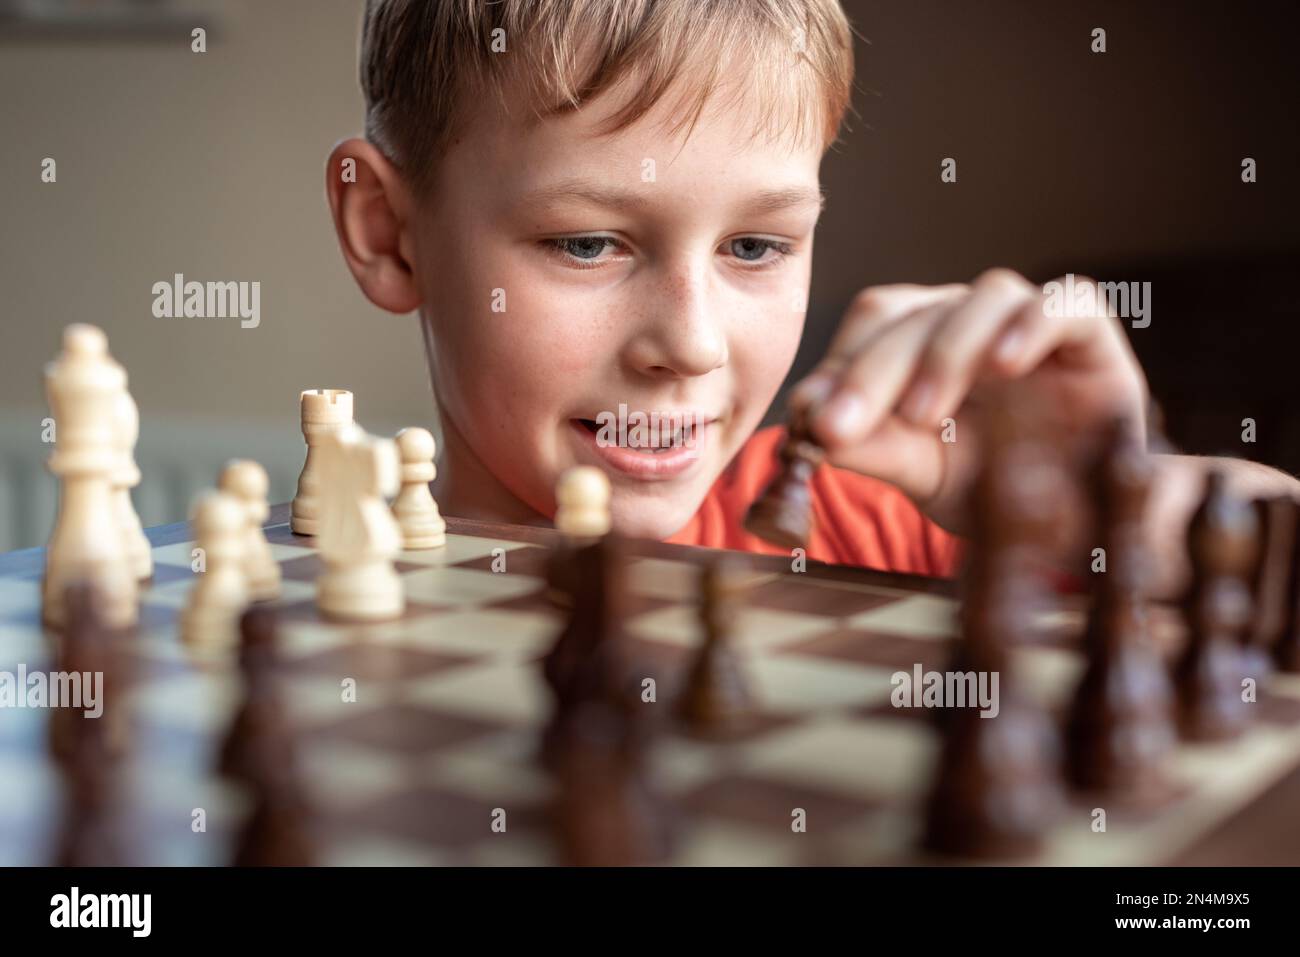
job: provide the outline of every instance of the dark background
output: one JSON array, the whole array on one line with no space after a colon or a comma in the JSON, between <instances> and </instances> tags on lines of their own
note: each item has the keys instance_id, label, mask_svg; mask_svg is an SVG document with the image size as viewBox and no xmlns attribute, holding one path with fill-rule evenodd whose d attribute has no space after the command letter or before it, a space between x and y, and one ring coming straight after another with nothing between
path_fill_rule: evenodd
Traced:
<instances>
[{"instance_id":1,"label":"dark background","mask_svg":"<svg viewBox=\"0 0 1300 957\"><path fill-rule=\"evenodd\" d=\"M1189 452L1234 454L1300 472L1300 406L1296 373L1300 171L1300 72L1294 3L1194 3L872 2L848 0L843 4L860 33L854 127L823 165L828 203L816 241L813 311L795 372L806 370L824 352L838 314L859 286L898 281L933 283L969 279L990 266L1009 266L1040 282L1071 272L1104 280L1152 282L1151 325L1128 331L1174 442ZM957 159L957 183L940 182L942 158ZM1093 27L1106 29L1107 53L1090 52ZM1257 183L1241 182L1241 160L1257 160ZM1242 419L1256 420L1256 444L1242 443Z\"/></svg>"}]
</instances>

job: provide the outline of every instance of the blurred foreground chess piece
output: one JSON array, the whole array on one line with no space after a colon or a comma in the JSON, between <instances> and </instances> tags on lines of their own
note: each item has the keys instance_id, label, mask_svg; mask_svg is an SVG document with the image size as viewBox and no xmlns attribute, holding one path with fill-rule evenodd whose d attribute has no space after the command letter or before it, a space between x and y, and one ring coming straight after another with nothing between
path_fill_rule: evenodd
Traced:
<instances>
[{"instance_id":1,"label":"blurred foreground chess piece","mask_svg":"<svg viewBox=\"0 0 1300 957\"><path fill-rule=\"evenodd\" d=\"M810 410L804 409L791 412L786 439L779 453L780 471L747 513L744 524L747 531L773 544L790 549L807 547L814 523L810 482L824 458L824 452L812 437L807 418Z\"/></svg>"},{"instance_id":2,"label":"blurred foreground chess piece","mask_svg":"<svg viewBox=\"0 0 1300 957\"><path fill-rule=\"evenodd\" d=\"M224 467L219 479L219 490L240 502L245 510L243 557L242 561L251 601L265 601L277 598L281 591L281 570L272 553L263 530L263 524L269 516L267 471L258 463L250 460L233 460Z\"/></svg>"},{"instance_id":3,"label":"blurred foreground chess piece","mask_svg":"<svg viewBox=\"0 0 1300 957\"><path fill-rule=\"evenodd\" d=\"M99 689L102 712L98 717L87 716L83 710L55 709L51 715L51 737L63 770L64 802L55 866L100 867L126 864L122 808L118 790L116 757L120 754L124 722L111 703L119 686L119 656L103 618L104 598L95 583L83 581L71 583L65 592L66 625L60 653L60 668L70 672L103 674Z\"/></svg>"},{"instance_id":4,"label":"blurred foreground chess piece","mask_svg":"<svg viewBox=\"0 0 1300 957\"><path fill-rule=\"evenodd\" d=\"M131 490L140 483L141 474L134 457L134 450L139 436L139 412L134 400L125 387L117 395L114 405L114 421L115 443L119 458L113 477L114 504L128 562L138 581L147 581L153 576L153 563L151 546L143 531L141 522L131 500Z\"/></svg>"},{"instance_id":5,"label":"blurred foreground chess piece","mask_svg":"<svg viewBox=\"0 0 1300 957\"><path fill-rule=\"evenodd\" d=\"M608 533L611 527L611 486L605 473L592 466L575 466L561 474L556 487L556 509L554 523L561 536L561 542L553 552L547 570L548 591L547 598L559 608L572 608L574 590L582 585L577 576L575 553Z\"/></svg>"},{"instance_id":6,"label":"blurred foreground chess piece","mask_svg":"<svg viewBox=\"0 0 1300 957\"><path fill-rule=\"evenodd\" d=\"M555 527L575 546L587 543L609 532L611 525L611 487L606 473L590 465L568 468L561 476L556 489L557 508L554 521Z\"/></svg>"},{"instance_id":7,"label":"blurred foreground chess piece","mask_svg":"<svg viewBox=\"0 0 1300 957\"><path fill-rule=\"evenodd\" d=\"M315 450L327 436L335 434L354 421L353 394L347 390L324 389L303 391L300 396L301 427L307 447L306 457L291 507L291 529L295 534L317 535L319 526L321 485L318 473L318 457Z\"/></svg>"},{"instance_id":8,"label":"blurred foreground chess piece","mask_svg":"<svg viewBox=\"0 0 1300 957\"><path fill-rule=\"evenodd\" d=\"M404 592L393 562L402 549L402 532L386 501L397 492L400 484L400 463L395 441L367 435L358 425L350 424L324 438L319 446L322 499L318 525L318 547L327 567L317 580L317 606L324 616L347 621L376 621L400 617L405 607Z\"/></svg>"},{"instance_id":9,"label":"blurred foreground chess piece","mask_svg":"<svg viewBox=\"0 0 1300 957\"><path fill-rule=\"evenodd\" d=\"M446 524L431 493L429 483L437 476L434 461L436 450L435 440L428 430L421 428L407 428L398 432L395 438L401 461L401 488L391 508L402 531L404 549L417 550L443 547L446 543Z\"/></svg>"},{"instance_id":10,"label":"blurred foreground chess piece","mask_svg":"<svg viewBox=\"0 0 1300 957\"><path fill-rule=\"evenodd\" d=\"M1071 784L1085 791L1115 794L1139 804L1157 800L1168 793L1164 764L1176 741L1172 690L1164 662L1154 647L1148 628L1146 589L1150 559L1143 542L1143 519L1153 479L1153 463L1122 422L1112 424L1089 479L1094 498L1099 504L1094 541L1103 546L1106 566L1092 576L1090 611L1084 639L1088 662L1068 716L1066 731L1066 770Z\"/></svg>"},{"instance_id":11,"label":"blurred foreground chess piece","mask_svg":"<svg viewBox=\"0 0 1300 957\"><path fill-rule=\"evenodd\" d=\"M990 419L982 468L976 481L970 558L963 584L961 634L949 672L989 681L989 698L996 712L970 700L947 701L941 717L944 730L937 771L926 809L924 847L939 854L986 859L1013 859L1033 854L1039 849L1043 833L1063 803L1057 772L1057 740L1046 715L1021 689L1010 652L1015 645L1034 641L1042 613L1048 609L1049 595L1042 572L1049 558L1061 509L1060 493L1067 479L1060 449L1053 444L1030 409L1004 403Z\"/></svg>"},{"instance_id":12,"label":"blurred foreground chess piece","mask_svg":"<svg viewBox=\"0 0 1300 957\"><path fill-rule=\"evenodd\" d=\"M1297 518L1300 513L1300 507L1292 497L1283 495L1255 500L1252 504L1255 510L1261 537L1252 588L1254 610L1249 627L1244 634L1244 668L1247 674L1257 679L1269 673L1286 655L1277 655L1284 645L1295 599Z\"/></svg>"},{"instance_id":13,"label":"blurred foreground chess piece","mask_svg":"<svg viewBox=\"0 0 1300 957\"><path fill-rule=\"evenodd\" d=\"M114 489L122 474L118 424L119 403L126 388L126 371L109 356L106 337L99 328L76 323L64 329L61 355L44 369L47 394L56 429L56 446L47 466L60 481L59 514L46 550L42 597L44 623L57 630L65 621L63 604L68 585L75 580L94 584L102 598L102 613L107 629L132 627L137 621L137 569L132 567Z\"/></svg>"},{"instance_id":14,"label":"blurred foreground chess piece","mask_svg":"<svg viewBox=\"0 0 1300 957\"><path fill-rule=\"evenodd\" d=\"M189 644L213 647L234 647L237 635L236 621L249 600L248 581L244 566L248 509L242 501L225 492L207 491L196 502L191 521L200 563L195 573L198 577L180 617L182 639Z\"/></svg>"},{"instance_id":15,"label":"blurred foreground chess piece","mask_svg":"<svg viewBox=\"0 0 1300 957\"><path fill-rule=\"evenodd\" d=\"M704 566L700 578L701 623L703 628L703 639L678 699L677 712L693 731L704 734L723 733L748 726L754 716L753 701L733 645L733 635L742 598L746 591L738 564L724 556L719 556Z\"/></svg>"},{"instance_id":16,"label":"blurred foreground chess piece","mask_svg":"<svg viewBox=\"0 0 1300 957\"><path fill-rule=\"evenodd\" d=\"M1259 535L1257 516L1253 508L1228 493L1224 474L1215 470L1207 478L1205 497L1189 523L1188 546L1194 576L1186 610L1189 641L1175 668L1178 726L1183 737L1194 742L1232 738L1244 731L1250 717L1249 706L1243 698L1243 662L1242 637L1250 619L1251 601L1247 580L1256 559Z\"/></svg>"}]
</instances>

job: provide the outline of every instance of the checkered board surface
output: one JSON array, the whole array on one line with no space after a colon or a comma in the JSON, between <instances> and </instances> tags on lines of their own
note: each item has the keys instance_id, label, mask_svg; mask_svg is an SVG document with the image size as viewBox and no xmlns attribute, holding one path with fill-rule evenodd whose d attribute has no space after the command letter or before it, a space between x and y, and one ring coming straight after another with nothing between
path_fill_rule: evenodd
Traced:
<instances>
[{"instance_id":1,"label":"checkered board surface","mask_svg":"<svg viewBox=\"0 0 1300 957\"><path fill-rule=\"evenodd\" d=\"M280 633L285 703L294 726L320 864L557 864L548 813L553 783L534 761L538 735L551 705L536 661L550 646L562 621L543 595L547 549L522 541L451 534L445 549L403 553L398 564L409 606L400 621L360 626L325 622L315 611L313 582L322 565L310 543L280 524L267 532L284 575ZM944 670L954 632L954 601L926 590L755 569L735 642L763 715L750 731L727 741L707 741L670 731L658 737L648 768L675 825L677 865L880 864L932 861L916 851L920 811L939 741L930 712L890 706L891 676L897 670ZM138 864L226 864L249 803L242 789L213 775L214 754L239 702L240 686L230 650L194 650L180 643L174 621L193 583L190 542L155 548L156 576L142 598L141 625L131 644L133 678L115 702L129 717L129 747L123 760L124 826ZM1223 745L1180 746L1172 766L1176 787L1164 805L1141 810L1076 797L1065 807L1037 863L1138 864L1168 862L1249 804L1300 761L1300 678L1277 675L1262 692L1258 720L1246 737ZM62 784L47 748L47 711L0 709L0 865L46 863L57 836ZM699 635L695 552L679 548L666 558L635 557L628 576L633 598L627 627L647 675L657 679L659 706L667 708ZM1048 639L1016 651L1013 664L1028 692L1059 712L1083 667L1074 646L1082 615L1062 610L1045 621ZM48 669L50 644L39 628L39 579L0 576L0 669ZM1160 625L1159 637L1171 651L1180 639L1173 620ZM1093 806L1108 808L1106 833L1091 830ZM806 812L806 833L790 828L795 808ZM206 811L207 831L190 828L196 807ZM506 811L505 832L492 830L494 809ZM356 701L343 701L342 682L356 681ZM504 557L505 571L492 571L494 557Z\"/></svg>"}]
</instances>

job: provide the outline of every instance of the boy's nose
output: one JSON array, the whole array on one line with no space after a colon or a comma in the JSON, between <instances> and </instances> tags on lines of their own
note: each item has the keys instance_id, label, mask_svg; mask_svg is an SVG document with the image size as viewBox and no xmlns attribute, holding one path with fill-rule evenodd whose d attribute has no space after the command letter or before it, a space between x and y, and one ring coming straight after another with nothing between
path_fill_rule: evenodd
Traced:
<instances>
[{"instance_id":1,"label":"boy's nose","mask_svg":"<svg viewBox=\"0 0 1300 957\"><path fill-rule=\"evenodd\" d=\"M641 314L645 317L625 349L625 358L638 373L660 378L684 378L702 376L726 364L728 351L723 312L711 298L708 277L683 267L647 293L651 297Z\"/></svg>"}]
</instances>

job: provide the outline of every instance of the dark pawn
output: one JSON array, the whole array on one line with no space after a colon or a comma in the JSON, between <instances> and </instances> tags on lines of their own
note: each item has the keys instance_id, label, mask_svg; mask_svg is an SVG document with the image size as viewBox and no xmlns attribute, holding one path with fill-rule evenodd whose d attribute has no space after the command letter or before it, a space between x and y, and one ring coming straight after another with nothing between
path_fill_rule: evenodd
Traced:
<instances>
[{"instance_id":1,"label":"dark pawn","mask_svg":"<svg viewBox=\"0 0 1300 957\"><path fill-rule=\"evenodd\" d=\"M1271 664L1284 673L1300 673L1300 530L1297 529L1290 558L1285 599L1286 607L1285 619L1276 640L1270 649ZM1300 503L1288 499L1288 504L1294 509L1300 510Z\"/></svg>"},{"instance_id":2,"label":"dark pawn","mask_svg":"<svg viewBox=\"0 0 1300 957\"><path fill-rule=\"evenodd\" d=\"M116 765L107 700L99 718L85 717L83 709L61 708L52 711L51 741L64 771L64 813L55 866L115 866L125 863L116 788ZM99 672L105 676L100 692L107 698L116 653L110 642L113 636L103 623L99 594L91 583L81 582L69 586L66 599L67 618L59 658L60 671Z\"/></svg>"},{"instance_id":3,"label":"dark pawn","mask_svg":"<svg viewBox=\"0 0 1300 957\"><path fill-rule=\"evenodd\" d=\"M572 866L636 866L666 861L671 849L671 833L667 818L646 777L640 749L628 740L633 731L625 714L603 702L593 702L579 708L563 749L556 755L555 768L558 786L554 813L562 860Z\"/></svg>"},{"instance_id":4,"label":"dark pawn","mask_svg":"<svg viewBox=\"0 0 1300 957\"><path fill-rule=\"evenodd\" d=\"M95 747L103 747L110 756L120 750L124 735L116 709L110 707L120 689L123 676L117 642L120 635L105 626L101 612L101 599L94 585L88 582L76 582L69 586L65 602L67 621L59 640L56 668L62 673L98 674L103 676L100 691L104 712L97 718L85 718L84 709L68 708L52 709L49 727L51 751L60 762L70 761L79 735L90 732L103 738Z\"/></svg>"},{"instance_id":5,"label":"dark pawn","mask_svg":"<svg viewBox=\"0 0 1300 957\"><path fill-rule=\"evenodd\" d=\"M1258 549L1258 524L1254 509L1227 494L1223 475L1217 471L1209 475L1205 497L1189 524L1188 543L1194 578L1187 607L1188 643L1175 668L1178 727L1184 738L1196 741L1226 739L1242 733L1249 719L1248 705L1242 700L1242 634L1249 621L1251 607L1248 580Z\"/></svg>"},{"instance_id":6,"label":"dark pawn","mask_svg":"<svg viewBox=\"0 0 1300 957\"><path fill-rule=\"evenodd\" d=\"M557 756L581 721L580 715L588 706L603 705L628 723L627 747L637 747L644 734L646 719L635 674L629 664L627 642L621 628L625 615L625 549L621 538L612 534L574 552L576 576L583 585L575 591L571 617L543 663L543 675L554 696L554 713L543 733L541 755L544 765L555 768Z\"/></svg>"},{"instance_id":7,"label":"dark pawn","mask_svg":"<svg viewBox=\"0 0 1300 957\"><path fill-rule=\"evenodd\" d=\"M1172 692L1164 664L1150 640L1145 603L1145 584L1149 558L1142 544L1142 521L1152 482L1151 460L1119 422L1112 429L1093 476L1094 496L1099 505L1097 525L1106 558L1106 571L1094 574L1085 643L1087 666L1069 713L1066 729L1066 773L1071 785L1087 791L1129 794L1139 801L1163 794L1167 786L1162 764L1175 743Z\"/></svg>"},{"instance_id":8,"label":"dark pawn","mask_svg":"<svg viewBox=\"0 0 1300 957\"><path fill-rule=\"evenodd\" d=\"M219 751L218 772L232 779L250 781L256 777L259 766L265 763L273 765L291 761L288 723L284 713L274 678L277 619L273 609L255 604L241 615L239 662L245 689L244 698Z\"/></svg>"},{"instance_id":9,"label":"dark pawn","mask_svg":"<svg viewBox=\"0 0 1300 957\"><path fill-rule=\"evenodd\" d=\"M1254 612L1243 639L1243 666L1247 676L1260 679L1274 668L1274 655L1289 631L1292 588L1295 561L1297 510L1296 502L1288 496L1256 499L1253 503L1261 534L1261 540L1253 581Z\"/></svg>"},{"instance_id":10,"label":"dark pawn","mask_svg":"<svg viewBox=\"0 0 1300 957\"><path fill-rule=\"evenodd\" d=\"M939 854L986 859L1021 858L1039 851L1042 835L1060 806L1055 735L1043 712L1020 694L1007 649L1033 639L1034 620L1047 601L1040 573L1060 520L1060 493L1066 479L1057 450L1031 432L1030 424L1009 410L990 422L987 457L975 490L975 525L961 613L962 631L951 670L999 677L997 716L984 718L979 707L947 707L937 769L925 814L924 848Z\"/></svg>"},{"instance_id":11,"label":"dark pawn","mask_svg":"<svg viewBox=\"0 0 1300 957\"><path fill-rule=\"evenodd\" d=\"M722 558L704 566L701 576L701 613L704 635L702 644L692 664L678 701L678 715L697 733L724 732L744 727L753 719L753 702L731 642L736 620L739 597L742 591L736 582L737 571Z\"/></svg>"},{"instance_id":12,"label":"dark pawn","mask_svg":"<svg viewBox=\"0 0 1300 957\"><path fill-rule=\"evenodd\" d=\"M813 438L806 422L806 413L794 413L791 418L786 439L780 453L781 468L776 477L749 510L744 521L744 528L753 535L785 548L807 547L813 524L811 481L825 454Z\"/></svg>"},{"instance_id":13,"label":"dark pawn","mask_svg":"<svg viewBox=\"0 0 1300 957\"><path fill-rule=\"evenodd\" d=\"M312 866L316 860L309 829L311 810L303 796L293 766L266 766L259 769L258 778L254 785L255 795L254 807L239 836L233 862L235 866L270 867Z\"/></svg>"}]
</instances>

